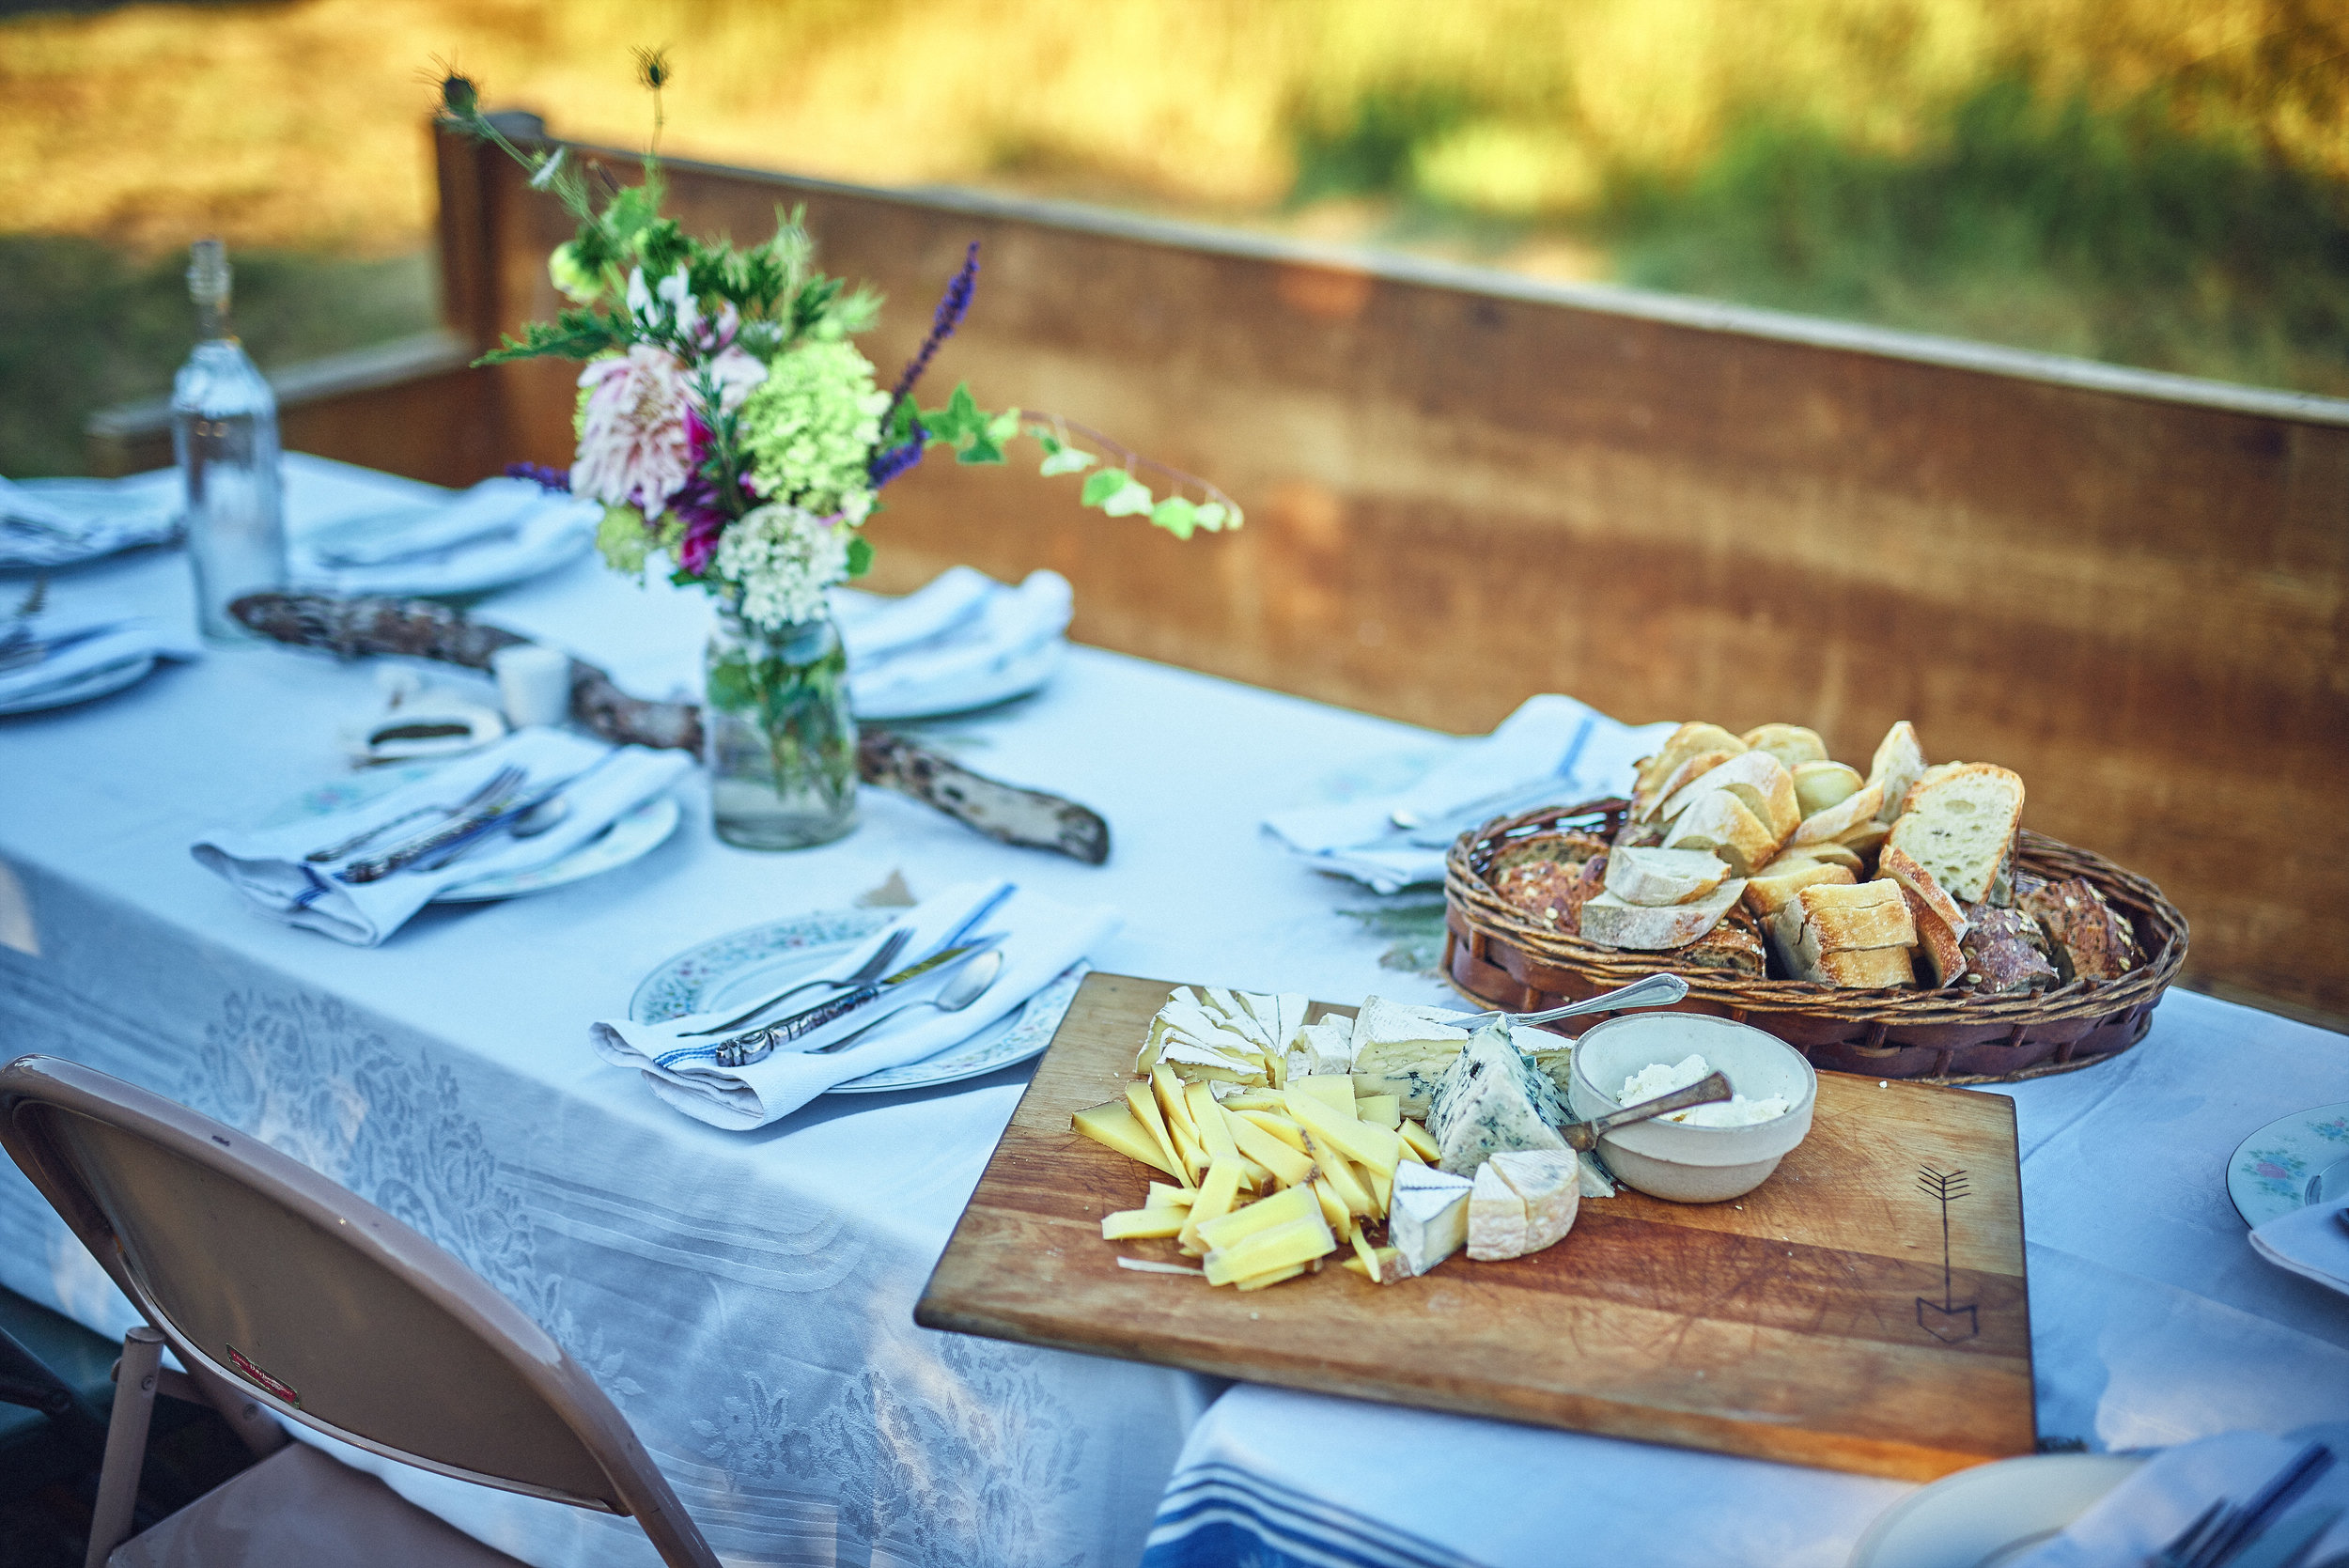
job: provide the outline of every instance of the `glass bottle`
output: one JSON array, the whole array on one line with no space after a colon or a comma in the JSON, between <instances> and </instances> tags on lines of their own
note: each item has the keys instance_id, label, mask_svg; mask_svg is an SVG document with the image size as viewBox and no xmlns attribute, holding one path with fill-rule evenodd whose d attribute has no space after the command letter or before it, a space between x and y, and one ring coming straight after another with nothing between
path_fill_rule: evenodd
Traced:
<instances>
[{"instance_id":1,"label":"glass bottle","mask_svg":"<svg viewBox=\"0 0 2349 1568\"><path fill-rule=\"evenodd\" d=\"M272 391L242 349L230 324L231 271L221 240L195 241L188 272L189 291L198 309L200 340L175 380L172 401L173 445L183 486L187 547L194 576L200 629L210 641L254 641L257 636L229 614L229 603L247 594L283 588L288 577L282 502L276 404Z\"/></svg>"},{"instance_id":2,"label":"glass bottle","mask_svg":"<svg viewBox=\"0 0 2349 1568\"><path fill-rule=\"evenodd\" d=\"M857 731L849 706L845 648L830 617L769 629L751 624L732 607L721 603L706 656L705 753L711 781L714 828L721 840L744 847L773 850L812 846L839 839L856 825Z\"/></svg>"}]
</instances>

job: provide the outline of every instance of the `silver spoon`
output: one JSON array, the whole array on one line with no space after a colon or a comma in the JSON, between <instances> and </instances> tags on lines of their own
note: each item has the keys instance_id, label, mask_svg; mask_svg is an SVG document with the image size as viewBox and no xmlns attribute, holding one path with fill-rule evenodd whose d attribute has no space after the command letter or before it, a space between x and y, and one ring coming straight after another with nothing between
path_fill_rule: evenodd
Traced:
<instances>
[{"instance_id":1,"label":"silver spoon","mask_svg":"<svg viewBox=\"0 0 2349 1568\"><path fill-rule=\"evenodd\" d=\"M692 1037L722 1033L744 1024L792 995L818 985L840 990L856 990L881 978L913 935L910 927L901 926L853 973L842 979L820 977L804 981L763 1000L755 1005L718 1024L692 1032L682 1032L680 1037Z\"/></svg>"},{"instance_id":2,"label":"silver spoon","mask_svg":"<svg viewBox=\"0 0 2349 1568\"><path fill-rule=\"evenodd\" d=\"M1660 973L1646 976L1626 986L1580 1001L1541 1011L1514 1014L1492 1011L1468 1016L1455 1026L1473 1028L1506 1017L1514 1024L1537 1025L1563 1018L1612 1011L1672 1006L1687 997L1688 983L1675 974Z\"/></svg>"},{"instance_id":3,"label":"silver spoon","mask_svg":"<svg viewBox=\"0 0 2349 1568\"><path fill-rule=\"evenodd\" d=\"M972 960L941 987L938 995L891 1010L840 1039L817 1048L816 1054L840 1050L879 1024L915 1007L935 1007L947 1014L961 1011L974 1002L998 980L1005 961L999 948L981 955Z\"/></svg>"}]
</instances>

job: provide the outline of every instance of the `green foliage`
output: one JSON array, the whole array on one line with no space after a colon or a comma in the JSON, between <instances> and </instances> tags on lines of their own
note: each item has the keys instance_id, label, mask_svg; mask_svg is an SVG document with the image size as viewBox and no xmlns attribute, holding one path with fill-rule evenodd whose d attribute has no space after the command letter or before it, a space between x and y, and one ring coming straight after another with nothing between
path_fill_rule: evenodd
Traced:
<instances>
[{"instance_id":1,"label":"green foliage","mask_svg":"<svg viewBox=\"0 0 2349 1568\"><path fill-rule=\"evenodd\" d=\"M1407 196L1414 194L1418 155L1470 118L1474 105L1469 93L1450 85L1409 84L1372 87L1337 114L1292 112L1289 127L1297 171L1289 197L1291 207L1324 199L1372 196Z\"/></svg>"},{"instance_id":2,"label":"green foliage","mask_svg":"<svg viewBox=\"0 0 2349 1568\"><path fill-rule=\"evenodd\" d=\"M474 362L477 365L493 365L537 357L555 357L582 361L626 347L631 336L626 318L615 312L599 313L586 308L562 311L555 323L526 322L521 339L504 334L502 347Z\"/></svg>"},{"instance_id":3,"label":"green foliage","mask_svg":"<svg viewBox=\"0 0 2349 1568\"><path fill-rule=\"evenodd\" d=\"M599 523L596 543L600 555L611 568L641 582L645 575L647 555L653 542L641 511L633 506L608 506Z\"/></svg>"}]
</instances>

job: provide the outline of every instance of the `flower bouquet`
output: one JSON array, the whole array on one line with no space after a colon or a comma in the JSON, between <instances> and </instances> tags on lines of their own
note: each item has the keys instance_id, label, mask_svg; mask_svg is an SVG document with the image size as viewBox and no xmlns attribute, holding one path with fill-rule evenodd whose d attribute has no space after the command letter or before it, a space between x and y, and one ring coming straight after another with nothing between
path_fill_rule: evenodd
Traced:
<instances>
[{"instance_id":1,"label":"flower bouquet","mask_svg":"<svg viewBox=\"0 0 2349 1568\"><path fill-rule=\"evenodd\" d=\"M579 217L578 231L550 257L552 281L572 304L552 322L533 322L480 363L552 356L582 362L571 468L514 470L601 505L599 548L609 565L641 580L654 555L666 559L674 582L700 584L717 599L718 623L708 649L704 729L718 833L732 843L772 849L830 842L853 826L857 769L843 644L830 614L827 589L864 573L873 551L863 531L882 489L942 446L964 464L1001 464L1020 439L1037 447L1043 474L1083 474L1080 501L1112 517L1141 517L1180 537L1240 526L1241 511L1222 491L1056 417L983 409L960 383L941 408L922 408L915 392L932 358L969 311L979 271L975 242L945 290L921 349L886 391L853 339L879 321L879 298L819 272L801 213L778 211L774 237L748 248L696 240L661 211L664 190L658 154L661 95L670 70L659 53L641 54L638 79L655 94L655 145L644 154L642 183L625 188L561 146L523 150L483 114L474 84L452 71L441 82L443 123L506 151ZM1163 496L1136 474L1151 468L1174 482Z\"/></svg>"}]
</instances>

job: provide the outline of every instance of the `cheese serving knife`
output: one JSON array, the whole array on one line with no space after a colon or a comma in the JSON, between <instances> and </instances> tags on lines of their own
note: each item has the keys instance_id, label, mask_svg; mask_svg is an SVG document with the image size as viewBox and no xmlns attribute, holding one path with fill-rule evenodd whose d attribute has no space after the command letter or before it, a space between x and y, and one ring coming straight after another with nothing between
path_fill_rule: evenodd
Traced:
<instances>
[{"instance_id":1,"label":"cheese serving knife","mask_svg":"<svg viewBox=\"0 0 2349 1568\"><path fill-rule=\"evenodd\" d=\"M1611 1130L1698 1105L1732 1100L1733 1091L1726 1076L1717 1071L1698 1082L1668 1094L1588 1121L1566 1124L1558 1129L1569 1146L1580 1153L1595 1150L1602 1137Z\"/></svg>"}]
</instances>

